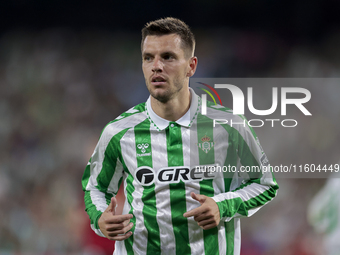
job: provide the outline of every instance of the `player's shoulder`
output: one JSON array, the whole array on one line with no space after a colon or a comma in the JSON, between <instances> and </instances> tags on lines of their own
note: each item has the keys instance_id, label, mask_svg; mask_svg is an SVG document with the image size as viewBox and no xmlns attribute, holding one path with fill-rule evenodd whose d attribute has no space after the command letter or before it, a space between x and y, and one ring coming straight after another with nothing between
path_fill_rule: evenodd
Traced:
<instances>
[{"instance_id":1,"label":"player's shoulder","mask_svg":"<svg viewBox=\"0 0 340 255\"><path fill-rule=\"evenodd\" d=\"M145 102L143 102L133 107L119 115L118 117L108 123L104 128L101 134L106 133L116 133L121 131L132 127L138 124L143 121L147 118L147 115L145 111Z\"/></svg>"},{"instance_id":2,"label":"player's shoulder","mask_svg":"<svg viewBox=\"0 0 340 255\"><path fill-rule=\"evenodd\" d=\"M238 114L234 114L233 110L230 108L217 104L208 101L207 106L206 117L212 120L214 124L214 127L217 126L223 127L233 132L238 131L234 134L243 133L251 133L255 134L255 133L252 128L248 125L248 122L245 116L243 115Z\"/></svg>"},{"instance_id":3,"label":"player's shoulder","mask_svg":"<svg viewBox=\"0 0 340 255\"><path fill-rule=\"evenodd\" d=\"M232 109L222 105L218 104L214 104L213 102L207 101L207 117L220 118L228 118L232 119L237 118L243 118L239 115L234 115L234 114Z\"/></svg>"},{"instance_id":4,"label":"player's shoulder","mask_svg":"<svg viewBox=\"0 0 340 255\"><path fill-rule=\"evenodd\" d=\"M145 107L146 103L144 102L133 107L119 115L118 117L111 121L110 122L109 124L113 123L118 122L126 118L136 115L145 114Z\"/></svg>"}]
</instances>

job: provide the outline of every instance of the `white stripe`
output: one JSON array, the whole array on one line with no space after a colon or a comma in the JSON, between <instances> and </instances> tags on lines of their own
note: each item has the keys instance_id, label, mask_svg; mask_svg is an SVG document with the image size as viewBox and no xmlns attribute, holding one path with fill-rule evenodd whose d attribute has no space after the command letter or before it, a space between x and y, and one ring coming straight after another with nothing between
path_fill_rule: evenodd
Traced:
<instances>
[{"instance_id":1,"label":"white stripe","mask_svg":"<svg viewBox=\"0 0 340 255\"><path fill-rule=\"evenodd\" d=\"M218 126L214 128L213 129L213 135L214 147L211 149L214 149L215 161L215 163L222 167L225 165L226 158L227 156L227 152L229 145L229 134L222 126ZM220 190L224 190L224 186L224 182L223 181L223 185L218 187L223 187L223 188L220 188ZM229 178L232 177L226 174L225 174L225 177ZM224 175L222 174L221 178L224 178ZM219 171L220 172L224 173L222 172L224 171Z\"/></svg>"},{"instance_id":2,"label":"white stripe","mask_svg":"<svg viewBox=\"0 0 340 255\"><path fill-rule=\"evenodd\" d=\"M260 185L256 183L252 183L252 184L240 190L233 192L228 192L221 194L215 196L214 198L216 202L221 202L225 200L228 200L236 198L240 198L243 200L241 201L246 201L250 199L259 195L258 193L253 191L253 190L249 187L254 185L255 186L257 185L261 187L262 188L266 187L261 185ZM250 190L247 192L251 192L249 194L243 190L245 189ZM264 189L265 192L268 189ZM270 189L270 187L268 187L266 188Z\"/></svg>"},{"instance_id":3,"label":"white stripe","mask_svg":"<svg viewBox=\"0 0 340 255\"><path fill-rule=\"evenodd\" d=\"M90 225L92 230L98 235L102 237L106 238L104 234L102 233L100 229L96 229L94 224L92 224Z\"/></svg>"},{"instance_id":4,"label":"white stripe","mask_svg":"<svg viewBox=\"0 0 340 255\"><path fill-rule=\"evenodd\" d=\"M181 127L182 138L183 150L183 162L184 166L190 166L190 168L194 167L199 165L199 157L198 159L199 152L199 148L197 145L197 124L193 124L189 130L189 128ZM204 254L204 246L203 229L199 227L197 223L192 216L188 220L188 231L189 239L191 250L191 254L200 255ZM185 189L187 201L186 202L186 207L187 211L192 210L200 206L199 202L191 198L191 192L195 192L196 194L200 194L200 186L198 181L194 181L190 182L185 182Z\"/></svg>"},{"instance_id":5,"label":"white stripe","mask_svg":"<svg viewBox=\"0 0 340 255\"><path fill-rule=\"evenodd\" d=\"M224 220L221 220L219 225L217 226L218 230L218 240L219 250L219 254L226 254L226 237L225 233ZM214 196L215 196L221 193L224 193L225 188L224 185L223 172L218 172L218 177L213 180Z\"/></svg>"},{"instance_id":6,"label":"white stripe","mask_svg":"<svg viewBox=\"0 0 340 255\"><path fill-rule=\"evenodd\" d=\"M264 172L262 177L261 178L261 184L274 186L275 185L277 184L275 183L271 172L267 171L268 172ZM266 166L270 169L271 167L270 165Z\"/></svg>"},{"instance_id":7,"label":"white stripe","mask_svg":"<svg viewBox=\"0 0 340 255\"><path fill-rule=\"evenodd\" d=\"M250 129L246 121L246 125L240 124L236 124L232 125L232 128L236 129L243 138L243 139L248 146L251 152L257 161L260 166L261 164L260 159L262 156L262 151L260 147L258 146L257 142ZM239 123L243 122L243 120L240 116L218 110L213 109L209 107L207 108L208 116L213 119L224 119L228 120L228 125L231 126L230 124L231 120L235 123ZM271 176L266 174L266 178L271 178ZM270 180L266 179L268 183ZM219 125L215 126L218 127Z\"/></svg>"},{"instance_id":8,"label":"white stripe","mask_svg":"<svg viewBox=\"0 0 340 255\"><path fill-rule=\"evenodd\" d=\"M115 248L113 254L114 255L127 255L127 251L124 244L124 241L115 241Z\"/></svg>"},{"instance_id":9,"label":"white stripe","mask_svg":"<svg viewBox=\"0 0 340 255\"><path fill-rule=\"evenodd\" d=\"M223 108L225 107L218 104L216 105L212 105L211 107L218 109L219 108Z\"/></svg>"},{"instance_id":10,"label":"white stripe","mask_svg":"<svg viewBox=\"0 0 340 255\"><path fill-rule=\"evenodd\" d=\"M108 189L107 191L112 193L117 194L119 188L118 183L119 185L119 181L123 175L123 168L122 164L118 158L117 159L116 166L114 174L112 177L112 178L108 187Z\"/></svg>"},{"instance_id":11,"label":"white stripe","mask_svg":"<svg viewBox=\"0 0 340 255\"><path fill-rule=\"evenodd\" d=\"M238 190L233 193L236 193L242 200L243 201L247 201L260 195L265 192L271 188L272 187L268 186L261 185L257 183L251 183L251 184L247 186L242 189Z\"/></svg>"},{"instance_id":12,"label":"white stripe","mask_svg":"<svg viewBox=\"0 0 340 255\"><path fill-rule=\"evenodd\" d=\"M123 214L128 214L130 212L131 208L130 204L128 202L127 197L127 193L126 188L124 188L125 200L123 210ZM127 253L127 251L123 240L122 243L122 248L120 249L120 253L116 253L118 254L121 255L119 254L126 255ZM126 173L124 173L124 187L127 187L127 180L128 174Z\"/></svg>"},{"instance_id":13,"label":"white stripe","mask_svg":"<svg viewBox=\"0 0 340 255\"><path fill-rule=\"evenodd\" d=\"M240 187L244 182L248 182L250 179L250 178L248 173L239 171L242 165L238 156L237 158L237 163L236 167L238 171L235 172L232 178L232 181L230 185L230 190L228 191L232 191Z\"/></svg>"},{"instance_id":14,"label":"white stripe","mask_svg":"<svg viewBox=\"0 0 340 255\"><path fill-rule=\"evenodd\" d=\"M95 190L90 190L90 195L92 203L96 206L96 210L99 211L104 212L108 206L106 203L106 201L105 194L99 191L94 189Z\"/></svg>"},{"instance_id":15,"label":"white stripe","mask_svg":"<svg viewBox=\"0 0 340 255\"><path fill-rule=\"evenodd\" d=\"M136 218L136 223L134 232L133 237L134 241L133 245L133 249L136 253L137 254L146 254L146 250L147 246L146 244L148 236L148 233L144 224L144 216L142 212L144 205L141 198L142 198L144 188L134 180L133 183L134 188L135 186L135 190L132 194L133 198L131 205L133 209L133 213Z\"/></svg>"},{"instance_id":16,"label":"white stripe","mask_svg":"<svg viewBox=\"0 0 340 255\"><path fill-rule=\"evenodd\" d=\"M220 194L214 197L216 202L234 198L239 197L244 201L248 201L248 200L260 195L271 188L271 185L275 185L271 173L266 172L262 174L261 180L261 184L253 183L245 187L241 190L234 192L229 192ZM246 143L254 157L259 165L261 165L261 158L263 154L261 147L258 144L248 125L237 124L232 126L235 130L236 129L243 138L244 142ZM244 121L240 116L234 115L209 108L208 109L208 117L215 119L227 119L230 125L231 120L235 123L241 123ZM240 223L238 218L243 216L237 213L232 217L227 217L222 220L225 221L229 221L233 218L235 219L234 226L235 230L234 243L234 254L240 254L240 244L241 240L240 231ZM250 176L246 173L240 173L240 177L236 172L233 177L230 189L233 190L240 186L242 181L248 181ZM261 206L248 210L248 216L252 215L259 210L262 206ZM238 156L237 163L237 171L241 166L240 159ZM214 131L220 127L222 127L219 125L214 128ZM222 150L215 148L215 153ZM218 141L222 138L218 139L217 140L214 136L214 141ZM220 254L222 249L220 241ZM219 134L223 133L222 131L218 131ZM224 161L222 165L223 167Z\"/></svg>"},{"instance_id":17,"label":"white stripe","mask_svg":"<svg viewBox=\"0 0 340 255\"><path fill-rule=\"evenodd\" d=\"M126 247L125 246L124 241L116 241L115 244L115 250L113 254L114 255L126 255L127 253ZM131 208L126 198L127 198L127 193L125 188L124 189L125 200L122 215L127 214L130 212ZM127 178L128 174L126 173L124 173L124 182L123 180L124 188L127 184Z\"/></svg>"},{"instance_id":18,"label":"white stripe","mask_svg":"<svg viewBox=\"0 0 340 255\"><path fill-rule=\"evenodd\" d=\"M142 201L143 190L144 190L143 186L137 183L134 179L132 183L135 189L132 195L133 199L131 205L133 209L133 213L136 219L135 229L133 236L133 250L137 252L137 254L146 254L146 247L145 242L147 239L148 234L144 224L144 217L142 212L143 210L144 204ZM124 161L132 176L135 176L135 170L138 168L136 154L135 137L134 130L130 128L125 134L123 139L121 139L121 152ZM126 185L124 188L126 189Z\"/></svg>"},{"instance_id":19,"label":"white stripe","mask_svg":"<svg viewBox=\"0 0 340 255\"><path fill-rule=\"evenodd\" d=\"M134 113L140 111L136 109L133 108L135 107L133 107L131 108L124 113Z\"/></svg>"},{"instance_id":20,"label":"white stripe","mask_svg":"<svg viewBox=\"0 0 340 255\"><path fill-rule=\"evenodd\" d=\"M130 204L128 203L127 196L127 191L125 187L127 187L127 180L128 174L126 173L124 173L124 192L125 198L123 210L122 214L125 215L123 214L128 214L130 212L131 208Z\"/></svg>"},{"instance_id":21,"label":"white stripe","mask_svg":"<svg viewBox=\"0 0 340 255\"><path fill-rule=\"evenodd\" d=\"M236 191L236 192L240 197L243 201L247 201L260 195L267 191L271 188L270 186L266 186L255 183L250 184L252 185L247 186L240 190ZM273 198L270 198L272 199L268 201L264 204L252 209L248 210L248 217L252 216L254 214L262 207L266 204L270 202Z\"/></svg>"},{"instance_id":22,"label":"white stripe","mask_svg":"<svg viewBox=\"0 0 340 255\"><path fill-rule=\"evenodd\" d=\"M214 149L215 161L219 166L224 166L226 158L226 154L228 147L228 143L229 135L224 128L220 126L213 129L213 140L215 143L213 149ZM224 222L225 221L221 220L218 229L218 236L219 254L226 254L226 236L225 231ZM215 196L221 193L225 193L225 187L224 176L223 172L217 172L217 178L213 179L214 196Z\"/></svg>"},{"instance_id":23,"label":"white stripe","mask_svg":"<svg viewBox=\"0 0 340 255\"><path fill-rule=\"evenodd\" d=\"M241 229L240 220L239 218L235 218L234 221L234 255L239 255L241 250Z\"/></svg>"},{"instance_id":24,"label":"white stripe","mask_svg":"<svg viewBox=\"0 0 340 255\"><path fill-rule=\"evenodd\" d=\"M161 254L175 254L176 249L174 240L175 238L172 224L168 224L172 222L171 213L170 196L170 192L169 185L161 184L157 182L155 184L155 195L157 212L156 217L159 228L160 238ZM157 131L155 127L151 125L150 129L151 133L152 161L154 170L156 175L161 168L168 165L167 148L167 144L166 139L165 130L161 131Z\"/></svg>"},{"instance_id":25,"label":"white stripe","mask_svg":"<svg viewBox=\"0 0 340 255\"><path fill-rule=\"evenodd\" d=\"M242 124L240 125L232 125L232 127L238 131L249 148L254 157L259 165L261 166L260 160L263 155L263 153L251 131L249 126L246 123L245 128ZM240 116L213 109L208 106L208 116L213 119L228 119L228 125L230 125L230 120L232 119L234 123L238 123L244 121ZM270 172L263 172L261 178L261 184L268 185L275 185L275 183ZM249 174L240 172L240 176L245 180L249 180ZM219 128L221 126L217 124L215 128ZM237 170L242 164L238 164ZM233 190L235 187L233 184Z\"/></svg>"}]
</instances>

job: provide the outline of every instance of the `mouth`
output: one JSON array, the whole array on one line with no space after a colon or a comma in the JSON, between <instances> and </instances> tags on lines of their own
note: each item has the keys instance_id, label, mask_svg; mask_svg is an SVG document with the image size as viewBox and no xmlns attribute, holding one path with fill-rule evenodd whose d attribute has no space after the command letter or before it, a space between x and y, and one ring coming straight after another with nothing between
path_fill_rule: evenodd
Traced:
<instances>
[{"instance_id":1,"label":"mouth","mask_svg":"<svg viewBox=\"0 0 340 255\"><path fill-rule=\"evenodd\" d=\"M151 84L155 86L161 85L165 84L166 80L166 79L161 76L154 76L151 81Z\"/></svg>"}]
</instances>

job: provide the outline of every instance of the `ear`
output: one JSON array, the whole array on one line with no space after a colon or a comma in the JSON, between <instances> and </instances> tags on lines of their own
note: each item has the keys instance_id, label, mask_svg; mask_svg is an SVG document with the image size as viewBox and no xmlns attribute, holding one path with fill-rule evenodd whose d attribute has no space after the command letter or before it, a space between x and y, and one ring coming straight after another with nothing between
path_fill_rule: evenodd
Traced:
<instances>
[{"instance_id":1,"label":"ear","mask_svg":"<svg viewBox=\"0 0 340 255\"><path fill-rule=\"evenodd\" d=\"M191 57L189 61L189 65L187 75L187 77L189 77L193 76L196 70L198 61L197 57L193 56L195 57Z\"/></svg>"}]
</instances>

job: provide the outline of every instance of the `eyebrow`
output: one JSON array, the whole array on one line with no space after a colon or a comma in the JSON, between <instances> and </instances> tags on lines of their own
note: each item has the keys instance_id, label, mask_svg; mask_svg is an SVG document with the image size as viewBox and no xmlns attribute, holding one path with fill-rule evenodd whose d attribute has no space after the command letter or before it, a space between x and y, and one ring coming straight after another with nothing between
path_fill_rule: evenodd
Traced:
<instances>
[{"instance_id":1,"label":"eyebrow","mask_svg":"<svg viewBox=\"0 0 340 255\"><path fill-rule=\"evenodd\" d=\"M168 51L161 53L161 55L177 55L175 52L171 51Z\"/></svg>"},{"instance_id":2,"label":"eyebrow","mask_svg":"<svg viewBox=\"0 0 340 255\"><path fill-rule=\"evenodd\" d=\"M177 54L175 52L171 51L167 51L163 52L159 55L163 56L168 55L172 55L177 56ZM153 56L154 54L147 52L146 52L142 54L143 57L148 56Z\"/></svg>"},{"instance_id":3,"label":"eyebrow","mask_svg":"<svg viewBox=\"0 0 340 255\"><path fill-rule=\"evenodd\" d=\"M143 53L142 55L143 57L148 56L154 56L150 53Z\"/></svg>"}]
</instances>

